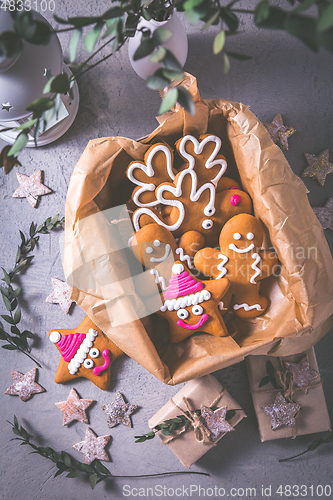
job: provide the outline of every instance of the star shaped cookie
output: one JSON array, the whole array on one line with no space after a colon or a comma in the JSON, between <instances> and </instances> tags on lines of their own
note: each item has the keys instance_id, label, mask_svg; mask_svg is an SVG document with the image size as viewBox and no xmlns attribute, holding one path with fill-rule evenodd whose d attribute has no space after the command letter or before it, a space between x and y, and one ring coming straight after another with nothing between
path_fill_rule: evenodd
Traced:
<instances>
[{"instance_id":1,"label":"star shaped cookie","mask_svg":"<svg viewBox=\"0 0 333 500\"><path fill-rule=\"evenodd\" d=\"M313 210L320 222L324 230L325 229L331 229L333 232L333 198L330 198L327 202L324 207L317 207L313 208Z\"/></svg>"},{"instance_id":2,"label":"star shaped cookie","mask_svg":"<svg viewBox=\"0 0 333 500\"><path fill-rule=\"evenodd\" d=\"M194 333L201 331L216 336L227 336L228 332L225 325L219 310L219 303L229 288L229 280L225 278L217 280L212 280L202 281L193 276L188 269L180 261L176 261L172 268L172 275L170 279L168 289L163 293L164 303L156 313L168 321L170 328L170 343L178 343Z\"/></svg>"},{"instance_id":3,"label":"star shaped cookie","mask_svg":"<svg viewBox=\"0 0 333 500\"><path fill-rule=\"evenodd\" d=\"M111 365L113 361L123 353L90 319L87 315L82 322L77 328L71 329L52 329L49 333L49 338L52 343L56 345L61 357L55 378L55 382L60 384L68 381L72 381L80 377L86 378L93 382L100 389L105 390L109 387L111 380Z\"/></svg>"},{"instance_id":4,"label":"star shaped cookie","mask_svg":"<svg viewBox=\"0 0 333 500\"><path fill-rule=\"evenodd\" d=\"M292 428L295 424L298 413L302 407L300 404L294 403L289 403L280 392L278 392L275 400L274 404L266 405L261 408L266 414L271 416L271 429L275 430L284 425Z\"/></svg>"},{"instance_id":5,"label":"star shaped cookie","mask_svg":"<svg viewBox=\"0 0 333 500\"><path fill-rule=\"evenodd\" d=\"M102 409L108 416L107 422L109 427L111 428L119 424L122 424L128 427L132 427L132 424L130 416L139 406L137 405L126 403L122 394L118 391L115 398L113 402L103 405Z\"/></svg>"},{"instance_id":6,"label":"star shaped cookie","mask_svg":"<svg viewBox=\"0 0 333 500\"><path fill-rule=\"evenodd\" d=\"M6 390L4 394L13 395L18 395L22 401L27 401L31 396L33 394L45 392L45 389L35 382L37 371L36 367L23 375L19 372L14 370L11 371L11 375L14 383Z\"/></svg>"},{"instance_id":7,"label":"star shaped cookie","mask_svg":"<svg viewBox=\"0 0 333 500\"><path fill-rule=\"evenodd\" d=\"M271 123L263 123L268 132L271 138L274 143L280 143L281 148L288 150L288 138L296 132L296 129L290 127L286 127L283 123L283 121L280 113L275 116L275 117Z\"/></svg>"},{"instance_id":8,"label":"star shaped cookie","mask_svg":"<svg viewBox=\"0 0 333 500\"><path fill-rule=\"evenodd\" d=\"M98 437L89 427L86 430L85 436L85 440L73 445L72 448L84 455L83 462L88 465L92 463L96 459L107 461L110 459L104 449L111 437L110 435L102 436Z\"/></svg>"},{"instance_id":9,"label":"star shaped cookie","mask_svg":"<svg viewBox=\"0 0 333 500\"><path fill-rule=\"evenodd\" d=\"M313 155L306 153L304 153L306 159L308 164L307 168L303 172L301 176L303 177L310 177L314 178L319 182L321 186L324 186L325 181L328 174L333 172L333 164L329 162L329 149L327 149L318 155Z\"/></svg>"},{"instance_id":10,"label":"star shaped cookie","mask_svg":"<svg viewBox=\"0 0 333 500\"><path fill-rule=\"evenodd\" d=\"M301 359L300 363L295 363L286 361L282 361L285 367L292 375L293 379L293 384L298 388L302 389L302 392L306 393L309 386L309 382L320 375L317 371L310 369L309 363L309 359L308 354Z\"/></svg>"},{"instance_id":11,"label":"star shaped cookie","mask_svg":"<svg viewBox=\"0 0 333 500\"><path fill-rule=\"evenodd\" d=\"M211 433L210 437L213 442L217 440L222 433L233 431L235 429L225 420L226 418L227 410L227 406L221 407L214 411L210 408L205 406L201 406L201 415L203 419L206 426Z\"/></svg>"},{"instance_id":12,"label":"star shaped cookie","mask_svg":"<svg viewBox=\"0 0 333 500\"><path fill-rule=\"evenodd\" d=\"M20 187L16 189L12 197L17 198L26 198L32 207L35 208L38 202L38 197L52 192L52 190L42 184L42 170L38 170L30 176L20 173L16 173L17 177Z\"/></svg>"},{"instance_id":13,"label":"star shaped cookie","mask_svg":"<svg viewBox=\"0 0 333 500\"><path fill-rule=\"evenodd\" d=\"M67 283L55 278L51 278L53 288L53 292L46 298L46 302L54 304L60 304L62 309L65 314L68 314L70 307L73 302L70 298L71 290Z\"/></svg>"},{"instance_id":14,"label":"star shaped cookie","mask_svg":"<svg viewBox=\"0 0 333 500\"><path fill-rule=\"evenodd\" d=\"M75 389L72 388L66 401L55 403L56 406L64 413L63 422L63 426L67 425L73 421L79 421L88 424L88 419L85 410L92 404L94 400L80 399Z\"/></svg>"}]
</instances>

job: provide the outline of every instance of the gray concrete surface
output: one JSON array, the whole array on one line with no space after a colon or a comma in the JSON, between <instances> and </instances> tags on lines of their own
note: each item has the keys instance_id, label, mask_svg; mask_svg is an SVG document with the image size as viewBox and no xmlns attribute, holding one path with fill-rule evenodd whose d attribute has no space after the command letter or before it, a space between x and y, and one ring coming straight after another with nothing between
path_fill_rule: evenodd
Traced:
<instances>
[{"instance_id":1,"label":"gray concrete surface","mask_svg":"<svg viewBox=\"0 0 333 500\"><path fill-rule=\"evenodd\" d=\"M57 233L40 237L33 265L16 280L24 289L22 300L23 325L39 335L33 346L33 354L44 364L38 379L47 391L24 403L17 397L1 396L0 412L1 432L0 498L6 500L61 500L134 498L135 493L125 496L128 488L143 488L141 498L169 498L172 491L155 490L155 497L148 488L192 488L192 499L203 498L195 488L223 487L231 495L230 488L256 488L256 499L287 498L287 494L280 496L276 491L281 484L284 492L286 485L306 485L309 492L298 495L304 498L318 498L315 488L319 485L332 485L332 445L324 446L290 463L279 463L278 459L303 451L316 436L306 436L291 440L260 443L244 362L220 371L216 375L247 413L248 418L240 423L236 432L226 436L220 443L193 466L193 471L209 472L211 477L188 475L149 479L117 479L98 485L93 492L85 479L53 478L52 463L36 455L29 455L27 447L19 447L12 439L12 433L6 420L12 420L14 413L36 438L35 443L70 452L73 444L83 439L86 425L78 423L62 428L62 415L53 403L67 399L70 386L54 384L54 376L59 361L46 335L51 328L73 328L81 322L85 313L76 305L67 318L57 305L46 304L45 299L51 291L50 277L63 278ZM228 49L252 54L253 59L246 62L232 61L231 73L224 76L221 56L213 56L211 49L215 30L211 28L204 33L186 23L189 40L189 54L185 69L197 76L201 95L205 98L220 97L249 104L253 112L264 122L271 121L279 111L287 124L296 128L297 132L290 140L290 150L285 154L294 172L298 174L307 166L302 152L316 154L329 147L333 161L332 84L333 71L332 56L324 51L313 54L299 42L280 32L258 32L245 18L246 30L228 43ZM57 213L63 214L66 194L72 171L89 139L117 134L135 138L148 134L156 125L155 116L160 102L158 94L147 89L144 82L131 70L125 46L120 53L83 77L79 83L81 102L77 119L69 131L57 142L46 147L24 151L20 156L22 164L20 171L29 175L39 168L45 172L45 183L55 191L52 195L42 197L39 207L34 211L25 200L12 199L11 195L18 186L14 169L7 177L0 171L1 220L0 263L6 268L11 268L19 241L18 229L27 231L32 220L38 223ZM184 470L175 456L156 439L144 444L134 444L133 436L147 431L147 420L179 389L165 386L131 359L123 357L115 362L110 389L104 393L84 379L74 384L82 397L97 400L89 412L91 428L100 436L110 432L100 405L112 400L117 389L142 409L133 416L133 429L118 426L111 431L112 441L108 449L113 461L108 465L113 475L153 473ZM331 332L315 346L329 411L333 408L332 366L333 336ZM101 13L110 3L106 1L56 0L56 11L59 16ZM1 350L1 393L11 384L10 368L25 372L35 365L21 354ZM333 175L329 175L323 189L312 179L305 180L312 206L323 206L333 191ZM64 52L68 57L68 35L61 35ZM239 491L233 498L250 498L250 491ZM326 230L327 241L333 245L333 234ZM261 490L271 486L271 494Z\"/></svg>"}]
</instances>

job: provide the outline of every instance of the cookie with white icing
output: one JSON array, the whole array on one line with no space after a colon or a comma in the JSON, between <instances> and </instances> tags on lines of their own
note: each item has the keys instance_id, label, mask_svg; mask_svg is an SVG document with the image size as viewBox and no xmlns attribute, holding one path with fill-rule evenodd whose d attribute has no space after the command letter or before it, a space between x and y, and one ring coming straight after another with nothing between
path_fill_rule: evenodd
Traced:
<instances>
[{"instance_id":1,"label":"cookie with white icing","mask_svg":"<svg viewBox=\"0 0 333 500\"><path fill-rule=\"evenodd\" d=\"M107 390L111 381L111 363L124 352L116 346L91 320L87 315L82 322L77 328L71 329L52 329L49 333L49 339L57 348L61 357L55 378L55 382L60 384L78 378L83 377L88 379L101 389Z\"/></svg>"},{"instance_id":2,"label":"cookie with white icing","mask_svg":"<svg viewBox=\"0 0 333 500\"><path fill-rule=\"evenodd\" d=\"M228 279L202 281L195 277L193 275L184 264L179 261L172 266L172 275L170 280L168 289L162 293L163 302L157 314L168 321L170 328L170 343L177 343L198 332L204 332L219 337L229 335L219 311L219 304L229 287L229 283Z\"/></svg>"},{"instance_id":3,"label":"cookie with white icing","mask_svg":"<svg viewBox=\"0 0 333 500\"><path fill-rule=\"evenodd\" d=\"M240 214L230 219L221 230L219 241L220 249L210 248L201 249L194 257L194 265L200 272L217 280L228 278L231 283L227 298L230 303L230 307L237 316L247 318L254 318L264 313L269 304L268 299L259 293L259 282L272 274L277 275L280 269L279 263L274 251L262 251L263 237L263 229L260 221L249 214Z\"/></svg>"},{"instance_id":4,"label":"cookie with white icing","mask_svg":"<svg viewBox=\"0 0 333 500\"><path fill-rule=\"evenodd\" d=\"M149 148L144 157L144 161L135 161L131 162L126 171L127 178L137 186L132 193L132 200L137 207L150 207L158 205L155 195L155 190L157 186L166 181L173 181L177 172L173 167L173 151L166 143L157 143Z\"/></svg>"}]
</instances>

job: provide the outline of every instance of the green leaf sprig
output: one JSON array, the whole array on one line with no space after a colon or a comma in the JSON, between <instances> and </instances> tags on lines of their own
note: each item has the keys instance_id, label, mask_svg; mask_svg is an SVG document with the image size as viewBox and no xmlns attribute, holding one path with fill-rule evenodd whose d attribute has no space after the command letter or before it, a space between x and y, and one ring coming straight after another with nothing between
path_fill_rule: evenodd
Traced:
<instances>
[{"instance_id":1,"label":"green leaf sprig","mask_svg":"<svg viewBox=\"0 0 333 500\"><path fill-rule=\"evenodd\" d=\"M171 436L173 432L184 428L185 432L190 429L191 425L191 421L184 416L186 415L179 415L179 416L166 420L160 424L156 425L151 431L145 434L138 436L133 436L136 440L135 443L142 443L148 440L153 439L158 431L161 431L162 434L166 436ZM230 420L234 417L236 410L228 410L226 416L226 420ZM202 414L199 408L198 410L193 411L199 416ZM215 410L218 408L213 406L211 409ZM185 414L189 415L188 410Z\"/></svg>"},{"instance_id":2,"label":"green leaf sprig","mask_svg":"<svg viewBox=\"0 0 333 500\"><path fill-rule=\"evenodd\" d=\"M278 460L280 461L278 462L285 462L299 457L303 455L308 452L316 450L321 444L327 444L333 442L333 433L332 433L325 439L320 438L315 440L309 444L306 450L294 456L287 458Z\"/></svg>"},{"instance_id":3,"label":"green leaf sprig","mask_svg":"<svg viewBox=\"0 0 333 500\"><path fill-rule=\"evenodd\" d=\"M40 447L31 442L32 436L19 424L16 415L13 422L6 421L12 426L12 430L17 437L10 439L20 441L20 445L29 445L33 450L30 454L37 454L52 461L57 469L53 477L66 473L66 478L75 478L82 474L88 477L91 488L94 489L97 484L106 479L121 478L133 478L150 477L170 475L193 474L211 477L209 473L184 471L180 472L167 472L154 474L115 476L96 458L90 465L82 463L74 458L65 451L57 452L52 447Z\"/></svg>"},{"instance_id":4,"label":"green leaf sprig","mask_svg":"<svg viewBox=\"0 0 333 500\"><path fill-rule=\"evenodd\" d=\"M275 369L271 361L267 361L266 366L267 375L262 378L259 384L259 388L263 387L269 383L271 383L274 388L277 389L281 389L281 387L278 383L275 376Z\"/></svg>"},{"instance_id":5,"label":"green leaf sprig","mask_svg":"<svg viewBox=\"0 0 333 500\"><path fill-rule=\"evenodd\" d=\"M9 272L2 268L3 274L2 280L7 286L0 285L1 297L9 314L2 314L1 317L10 326L11 334L5 331L5 330L0 322L0 340L8 342L1 347L7 350L18 350L33 360L41 369L41 365L29 354L31 350L28 343L28 339L34 338L34 334L28 330L21 331L18 326L21 320L21 310L18 304L18 298L22 291L21 287L13 288L13 282L14 276L27 268L34 256L28 254L34 250L39 239L39 234L48 234L49 231L60 228L64 229L64 217L60 220L58 213L54 218L49 217L38 227L32 222L30 226L28 239L20 230L21 243L18 247L15 262L13 269Z\"/></svg>"}]
</instances>

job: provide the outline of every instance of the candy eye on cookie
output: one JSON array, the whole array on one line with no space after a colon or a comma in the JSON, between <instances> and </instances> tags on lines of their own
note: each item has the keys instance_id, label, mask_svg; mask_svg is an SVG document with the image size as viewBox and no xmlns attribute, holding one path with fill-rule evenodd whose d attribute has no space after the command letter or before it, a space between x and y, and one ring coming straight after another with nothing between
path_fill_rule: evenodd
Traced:
<instances>
[{"instance_id":1,"label":"candy eye on cookie","mask_svg":"<svg viewBox=\"0 0 333 500\"><path fill-rule=\"evenodd\" d=\"M188 319L189 313L186 309L179 309L177 312L177 316L182 320L186 319L187 317Z\"/></svg>"},{"instance_id":2,"label":"candy eye on cookie","mask_svg":"<svg viewBox=\"0 0 333 500\"><path fill-rule=\"evenodd\" d=\"M209 230L210 229L213 227L213 221L209 219L207 219L203 221L202 224L203 229Z\"/></svg>"},{"instance_id":3,"label":"candy eye on cookie","mask_svg":"<svg viewBox=\"0 0 333 500\"><path fill-rule=\"evenodd\" d=\"M92 369L95 365L94 361L92 359L88 358L84 360L83 366L87 369Z\"/></svg>"},{"instance_id":4,"label":"candy eye on cookie","mask_svg":"<svg viewBox=\"0 0 333 500\"><path fill-rule=\"evenodd\" d=\"M192 307L192 313L195 315L201 315L203 312L203 307L199 305L195 305L197 306Z\"/></svg>"}]
</instances>

